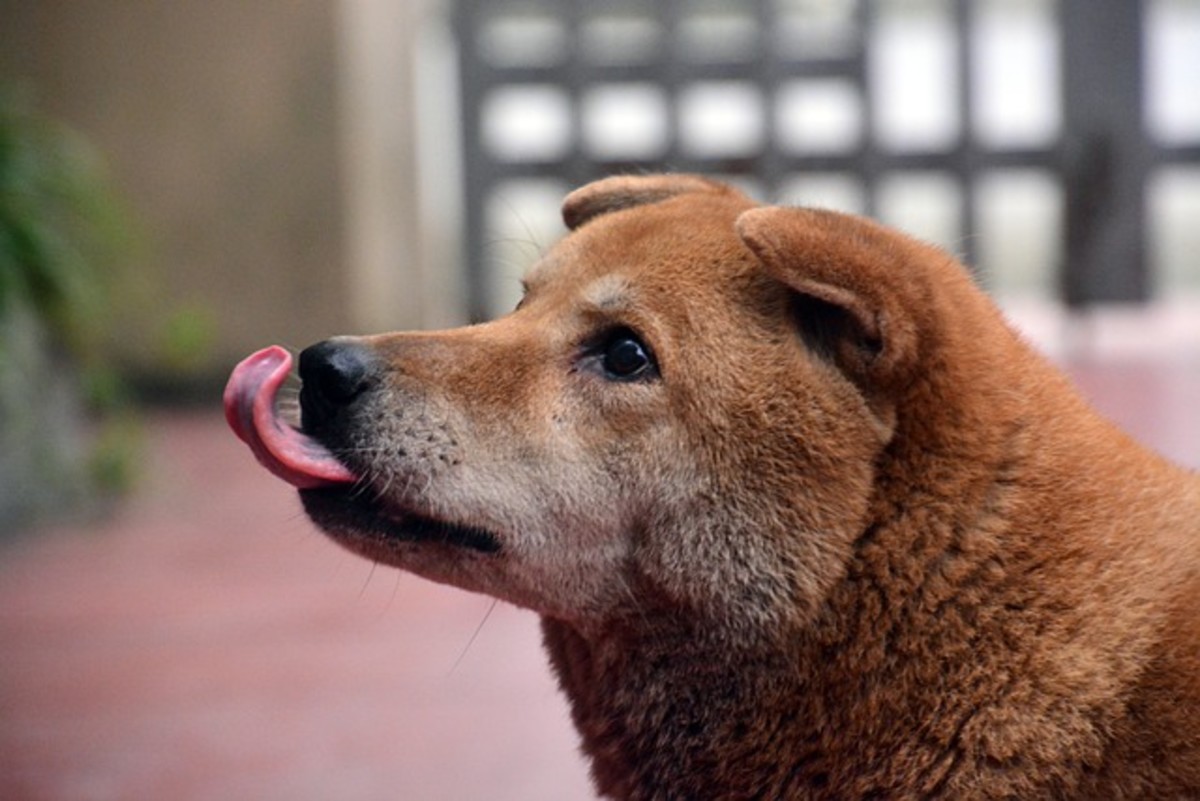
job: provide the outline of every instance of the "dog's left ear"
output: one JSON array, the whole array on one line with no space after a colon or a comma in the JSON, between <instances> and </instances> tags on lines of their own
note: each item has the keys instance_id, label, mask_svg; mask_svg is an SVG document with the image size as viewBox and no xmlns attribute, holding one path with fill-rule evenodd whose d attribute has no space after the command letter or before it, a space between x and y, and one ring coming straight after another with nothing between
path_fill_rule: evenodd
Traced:
<instances>
[{"instance_id":1,"label":"dog's left ear","mask_svg":"<svg viewBox=\"0 0 1200 801\"><path fill-rule=\"evenodd\" d=\"M914 260L930 257L924 248L916 242L865 219L823 210L761 206L742 213L735 224L739 235L770 275L795 291L803 304L801 325L807 325L815 318L820 330L809 330L811 342L861 388L869 402L888 396L896 381L902 381L917 361L919 320L914 317L914 310L929 309L928 289L920 270L911 269Z\"/></svg>"},{"instance_id":2,"label":"dog's left ear","mask_svg":"<svg viewBox=\"0 0 1200 801\"><path fill-rule=\"evenodd\" d=\"M563 219L568 229L573 230L596 217L619 210L661 202L675 196L690 193L702 193L732 195L737 191L728 185L695 175L683 174L673 175L616 176L602 179L586 185L572 192L565 198L562 209Z\"/></svg>"}]
</instances>

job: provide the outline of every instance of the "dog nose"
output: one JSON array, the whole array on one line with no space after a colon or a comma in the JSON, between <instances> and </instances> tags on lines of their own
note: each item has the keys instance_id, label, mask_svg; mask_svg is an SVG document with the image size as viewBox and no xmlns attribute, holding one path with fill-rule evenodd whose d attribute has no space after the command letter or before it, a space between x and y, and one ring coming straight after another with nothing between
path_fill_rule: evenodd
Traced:
<instances>
[{"instance_id":1,"label":"dog nose","mask_svg":"<svg viewBox=\"0 0 1200 801\"><path fill-rule=\"evenodd\" d=\"M310 432L332 421L340 409L348 405L369 387L373 371L373 356L367 348L358 344L342 340L326 340L307 348L300 354L299 371L302 382L300 397L302 427Z\"/></svg>"}]
</instances>

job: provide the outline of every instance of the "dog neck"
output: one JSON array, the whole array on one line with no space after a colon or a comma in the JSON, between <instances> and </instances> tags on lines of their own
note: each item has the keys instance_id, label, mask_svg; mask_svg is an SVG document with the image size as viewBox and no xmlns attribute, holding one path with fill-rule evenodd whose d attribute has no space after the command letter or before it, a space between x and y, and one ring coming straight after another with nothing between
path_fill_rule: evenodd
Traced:
<instances>
[{"instance_id":1,"label":"dog neck","mask_svg":"<svg viewBox=\"0 0 1200 801\"><path fill-rule=\"evenodd\" d=\"M544 641L561 686L571 702L573 720L592 763L592 776L602 796L625 799L660 797L708 798L716 788L743 786L749 796L755 795L743 782L752 775L772 797L771 787L783 787L788 777L780 775L783 755L771 753L771 737L792 713L781 701L803 696L795 685L801 678L784 654L764 651L754 655L718 648L685 628L660 627L656 632L615 630L597 637L556 619L543 618ZM769 722L773 699L778 716L774 723ZM746 671L747 658L755 662L755 671Z\"/></svg>"}]
</instances>

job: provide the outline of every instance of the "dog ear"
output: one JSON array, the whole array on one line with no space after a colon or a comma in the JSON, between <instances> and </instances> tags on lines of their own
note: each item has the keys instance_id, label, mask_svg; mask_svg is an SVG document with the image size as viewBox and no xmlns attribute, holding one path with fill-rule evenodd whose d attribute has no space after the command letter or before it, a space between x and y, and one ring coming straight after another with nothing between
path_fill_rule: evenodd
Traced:
<instances>
[{"instance_id":1,"label":"dog ear","mask_svg":"<svg viewBox=\"0 0 1200 801\"><path fill-rule=\"evenodd\" d=\"M565 198L562 209L562 217L568 229L573 230L594 218L618 210L660 202L674 196L689 193L733 194L736 190L727 185L694 175L674 175L615 176L596 181L573 191Z\"/></svg>"},{"instance_id":2,"label":"dog ear","mask_svg":"<svg viewBox=\"0 0 1200 801\"><path fill-rule=\"evenodd\" d=\"M932 250L866 219L822 210L762 206L742 213L735 224L739 235L770 275L796 292L799 323L807 341L858 384L870 402L887 395L896 382L904 380L917 361L919 323L912 310L929 308L927 286L916 269L906 269L915 259L928 258Z\"/></svg>"}]
</instances>

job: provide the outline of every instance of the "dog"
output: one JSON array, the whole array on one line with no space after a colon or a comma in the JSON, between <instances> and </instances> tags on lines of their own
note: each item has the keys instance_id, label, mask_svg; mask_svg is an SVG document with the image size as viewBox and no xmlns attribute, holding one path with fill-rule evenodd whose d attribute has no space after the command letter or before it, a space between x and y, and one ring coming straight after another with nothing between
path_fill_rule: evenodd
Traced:
<instances>
[{"instance_id":1,"label":"dog","mask_svg":"<svg viewBox=\"0 0 1200 801\"><path fill-rule=\"evenodd\" d=\"M310 519L339 543L368 558L530 609L541 615L545 645L601 794L616 799L1156 799L1200 797L1200 478L1143 449L1090 409L1058 371L1023 342L953 256L866 219L821 210L759 206L730 186L687 174L606 178L570 193L562 210L569 234L530 269L517 310L493 322L441 332L334 338L301 352L300 428L281 419L274 400L292 359L281 347L260 351L235 369L225 395L227 419L267 468L297 488Z\"/></svg>"}]
</instances>

